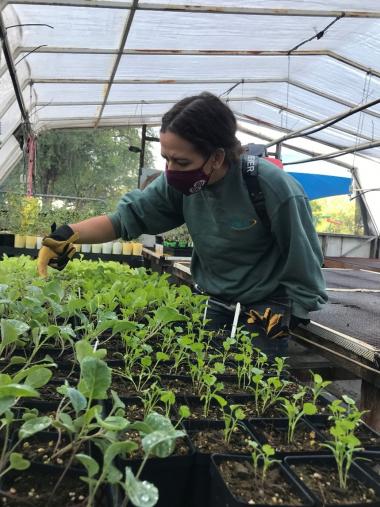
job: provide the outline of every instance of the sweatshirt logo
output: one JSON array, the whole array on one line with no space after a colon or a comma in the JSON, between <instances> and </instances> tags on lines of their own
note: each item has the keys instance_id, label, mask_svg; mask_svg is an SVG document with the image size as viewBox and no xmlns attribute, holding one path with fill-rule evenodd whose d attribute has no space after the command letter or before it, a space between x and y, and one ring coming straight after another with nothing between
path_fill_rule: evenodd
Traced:
<instances>
[{"instance_id":1,"label":"sweatshirt logo","mask_svg":"<svg viewBox=\"0 0 380 507\"><path fill-rule=\"evenodd\" d=\"M237 231L245 231L250 229L256 225L258 220L254 219L246 220L239 219L235 219L231 224L232 229L236 230Z\"/></svg>"}]
</instances>

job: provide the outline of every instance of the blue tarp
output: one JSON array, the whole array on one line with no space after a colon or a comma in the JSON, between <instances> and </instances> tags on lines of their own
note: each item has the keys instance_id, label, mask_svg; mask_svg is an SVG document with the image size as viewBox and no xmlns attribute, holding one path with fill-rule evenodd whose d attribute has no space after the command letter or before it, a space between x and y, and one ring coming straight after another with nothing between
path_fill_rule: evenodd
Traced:
<instances>
[{"instance_id":1,"label":"blue tarp","mask_svg":"<svg viewBox=\"0 0 380 507\"><path fill-rule=\"evenodd\" d=\"M308 173L287 172L293 177L302 185L307 195L310 200L339 195L345 195L350 193L351 178L312 174Z\"/></svg>"}]
</instances>

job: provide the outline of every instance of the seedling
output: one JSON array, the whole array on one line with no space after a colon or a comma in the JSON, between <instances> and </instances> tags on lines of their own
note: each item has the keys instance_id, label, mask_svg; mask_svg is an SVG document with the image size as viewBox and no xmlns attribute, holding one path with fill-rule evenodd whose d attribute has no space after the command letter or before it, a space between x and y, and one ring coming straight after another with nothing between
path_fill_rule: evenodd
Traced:
<instances>
[{"instance_id":1,"label":"seedling","mask_svg":"<svg viewBox=\"0 0 380 507\"><path fill-rule=\"evenodd\" d=\"M255 477L259 477L259 469L261 469L261 479L262 487L264 487L265 481L269 468L274 465L281 462L280 460L274 459L271 457L275 455L275 449L271 446L269 444L265 444L261 446L258 442L250 440L248 443L252 449L251 454Z\"/></svg>"},{"instance_id":2,"label":"seedling","mask_svg":"<svg viewBox=\"0 0 380 507\"><path fill-rule=\"evenodd\" d=\"M317 413L317 408L314 403L307 402L303 402L303 399L306 393L305 389L301 389L300 392L293 395L291 400L284 398L282 405L282 412L287 416L288 420L288 428L287 439L288 443L293 442L295 432L297 425L303 415L313 415Z\"/></svg>"},{"instance_id":3,"label":"seedling","mask_svg":"<svg viewBox=\"0 0 380 507\"><path fill-rule=\"evenodd\" d=\"M237 404L229 406L227 411L224 412L224 422L225 426L223 432L224 436L224 440L229 443L232 435L236 430L238 426L240 421L244 420L246 416L242 408L241 409L242 405Z\"/></svg>"},{"instance_id":4,"label":"seedling","mask_svg":"<svg viewBox=\"0 0 380 507\"><path fill-rule=\"evenodd\" d=\"M312 401L314 404L316 403L318 398L323 394L324 390L327 386L331 384L331 381L323 380L323 378L318 374L311 371L310 372L310 373L312 377L312 384L309 388L311 392L313 397Z\"/></svg>"}]
</instances>

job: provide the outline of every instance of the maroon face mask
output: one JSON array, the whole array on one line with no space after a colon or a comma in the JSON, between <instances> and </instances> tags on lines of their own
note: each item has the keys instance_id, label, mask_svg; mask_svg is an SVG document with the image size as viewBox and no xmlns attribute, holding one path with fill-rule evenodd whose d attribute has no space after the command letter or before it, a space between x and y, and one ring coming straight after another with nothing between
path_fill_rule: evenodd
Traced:
<instances>
[{"instance_id":1,"label":"maroon face mask","mask_svg":"<svg viewBox=\"0 0 380 507\"><path fill-rule=\"evenodd\" d=\"M168 164L165 169L166 177L168 184L181 192L186 195L194 194L200 191L208 182L211 175L206 174L203 169L208 161L208 158L205 163L199 168L193 170L185 171L178 171L168 170Z\"/></svg>"}]
</instances>

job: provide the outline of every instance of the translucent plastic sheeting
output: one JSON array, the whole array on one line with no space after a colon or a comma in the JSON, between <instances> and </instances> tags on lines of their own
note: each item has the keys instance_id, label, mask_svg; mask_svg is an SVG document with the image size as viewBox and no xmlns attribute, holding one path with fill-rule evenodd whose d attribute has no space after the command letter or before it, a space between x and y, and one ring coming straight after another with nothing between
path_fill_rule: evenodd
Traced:
<instances>
[{"instance_id":1,"label":"translucent plastic sheeting","mask_svg":"<svg viewBox=\"0 0 380 507\"><path fill-rule=\"evenodd\" d=\"M117 49L120 42L120 35L130 11L115 9L89 9L85 7L71 7L69 11L67 7L46 5L17 5L17 12L20 24L38 24L50 26L26 26L22 28L19 46L32 48L43 44L49 47L72 48L92 48ZM5 19L8 12L13 8L9 7L4 12Z\"/></svg>"},{"instance_id":2,"label":"translucent plastic sheeting","mask_svg":"<svg viewBox=\"0 0 380 507\"><path fill-rule=\"evenodd\" d=\"M14 165L19 161L22 156L22 151L17 141L14 136L11 136L6 142L5 144L1 146L0 153L0 180L6 177L11 170Z\"/></svg>"},{"instance_id":3,"label":"translucent plastic sheeting","mask_svg":"<svg viewBox=\"0 0 380 507\"><path fill-rule=\"evenodd\" d=\"M37 95L39 104L47 103L68 102L86 102L93 101L100 102L103 98L104 85L99 84L79 83L66 84L60 83L49 83L45 84L41 83L32 84Z\"/></svg>"}]
</instances>

